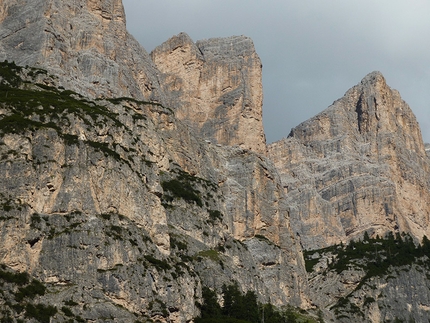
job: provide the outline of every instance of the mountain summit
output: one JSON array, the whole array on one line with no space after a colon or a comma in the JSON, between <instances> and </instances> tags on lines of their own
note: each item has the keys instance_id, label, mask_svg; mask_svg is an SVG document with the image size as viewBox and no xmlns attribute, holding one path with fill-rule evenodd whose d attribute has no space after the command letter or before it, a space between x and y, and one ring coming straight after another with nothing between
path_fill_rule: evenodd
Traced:
<instances>
[{"instance_id":1,"label":"mountain summit","mask_svg":"<svg viewBox=\"0 0 430 323\"><path fill-rule=\"evenodd\" d=\"M105 1L97 0L85 1L63 0L26 0L22 1L4 0L1 5L0 28L1 39L0 46L0 60L13 61L20 65L36 66L47 70L58 77L61 85L91 97L118 97L125 96L148 100L152 99L161 101L163 96L160 92L155 69L149 55L127 31L124 8L121 0L111 0Z\"/></svg>"},{"instance_id":2,"label":"mountain summit","mask_svg":"<svg viewBox=\"0 0 430 323\"><path fill-rule=\"evenodd\" d=\"M419 240L425 235L430 236L429 219L430 208L429 161L426 155L419 126L413 113L409 107L401 98L398 92L390 88L380 72L374 72L369 74L357 85L346 92L345 96L321 113L293 129L288 137L269 146L270 156L279 170L291 210L293 228L301 238L304 248L311 249L320 248L361 236L366 231L370 234L384 235L387 231L400 232L409 232Z\"/></svg>"}]
</instances>

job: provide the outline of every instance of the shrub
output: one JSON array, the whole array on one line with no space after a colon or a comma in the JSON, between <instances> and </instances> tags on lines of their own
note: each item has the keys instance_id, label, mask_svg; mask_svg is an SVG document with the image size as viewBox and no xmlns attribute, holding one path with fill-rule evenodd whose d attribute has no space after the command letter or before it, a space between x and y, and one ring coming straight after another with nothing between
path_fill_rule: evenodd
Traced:
<instances>
[{"instance_id":1,"label":"shrub","mask_svg":"<svg viewBox=\"0 0 430 323\"><path fill-rule=\"evenodd\" d=\"M36 280L32 280L31 284L25 287L20 287L18 292L16 293L15 294L15 298L17 302L20 302L25 298L33 299L36 295L44 295L46 290L46 288L40 281Z\"/></svg>"},{"instance_id":2,"label":"shrub","mask_svg":"<svg viewBox=\"0 0 430 323\"><path fill-rule=\"evenodd\" d=\"M174 197L181 198L188 202L195 202L198 206L202 207L203 205L201 198L199 194L199 191L193 188L190 182L182 181L175 179L170 180L161 182L161 185L164 191L170 192Z\"/></svg>"},{"instance_id":3,"label":"shrub","mask_svg":"<svg viewBox=\"0 0 430 323\"><path fill-rule=\"evenodd\" d=\"M39 304L35 305L31 304L27 304L26 307L26 311L25 316L28 318L33 318L37 320L42 323L48 323L50 322L50 318L55 315L57 311L56 307L49 305Z\"/></svg>"},{"instance_id":4,"label":"shrub","mask_svg":"<svg viewBox=\"0 0 430 323\"><path fill-rule=\"evenodd\" d=\"M150 255L145 255L144 258L150 263L154 265L157 269L165 271L166 270L170 270L172 267L164 260L160 260Z\"/></svg>"}]
</instances>

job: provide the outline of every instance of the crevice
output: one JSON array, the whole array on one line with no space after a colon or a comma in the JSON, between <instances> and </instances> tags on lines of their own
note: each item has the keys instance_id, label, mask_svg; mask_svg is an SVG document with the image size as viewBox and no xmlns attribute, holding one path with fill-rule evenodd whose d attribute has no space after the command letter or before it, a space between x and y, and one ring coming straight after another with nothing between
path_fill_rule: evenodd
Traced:
<instances>
[{"instance_id":1,"label":"crevice","mask_svg":"<svg viewBox=\"0 0 430 323\"><path fill-rule=\"evenodd\" d=\"M30 246L32 249L33 247L36 243L40 241L40 237L38 237L33 239L27 240L27 242Z\"/></svg>"},{"instance_id":2,"label":"crevice","mask_svg":"<svg viewBox=\"0 0 430 323\"><path fill-rule=\"evenodd\" d=\"M356 105L357 121L358 129L360 133L363 133L368 131L368 125L369 119L368 112L366 108L366 105L363 99L363 95L361 95Z\"/></svg>"}]
</instances>

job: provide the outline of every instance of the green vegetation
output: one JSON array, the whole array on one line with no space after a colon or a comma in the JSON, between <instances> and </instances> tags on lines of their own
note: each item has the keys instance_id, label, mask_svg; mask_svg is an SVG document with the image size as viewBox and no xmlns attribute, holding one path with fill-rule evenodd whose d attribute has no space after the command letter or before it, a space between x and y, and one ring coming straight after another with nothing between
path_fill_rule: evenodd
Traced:
<instances>
[{"instance_id":1,"label":"green vegetation","mask_svg":"<svg viewBox=\"0 0 430 323\"><path fill-rule=\"evenodd\" d=\"M165 303L158 299L154 299L156 300L152 301L148 304L148 308L150 311L161 312L161 314L165 317L167 317L169 314L167 307Z\"/></svg>"},{"instance_id":2,"label":"green vegetation","mask_svg":"<svg viewBox=\"0 0 430 323\"><path fill-rule=\"evenodd\" d=\"M2 82L0 84L0 90L3 90L7 85L16 87L20 85L22 82L21 78L18 74L22 71L22 67L18 66L13 62L8 62L7 60L1 63L0 64L0 74L1 78L3 78Z\"/></svg>"},{"instance_id":3,"label":"green vegetation","mask_svg":"<svg viewBox=\"0 0 430 323\"><path fill-rule=\"evenodd\" d=\"M217 220L222 221L223 217L222 213L218 210L208 210L209 216L209 222L213 224L217 221Z\"/></svg>"},{"instance_id":4,"label":"green vegetation","mask_svg":"<svg viewBox=\"0 0 430 323\"><path fill-rule=\"evenodd\" d=\"M144 105L146 104L156 106L163 107L160 103L147 101L143 101L128 97L121 97L117 98L109 98L106 100L116 105L118 105L124 102L124 101L128 102L132 102L138 104Z\"/></svg>"},{"instance_id":5,"label":"green vegetation","mask_svg":"<svg viewBox=\"0 0 430 323\"><path fill-rule=\"evenodd\" d=\"M29 274L24 272L22 273L15 272L4 265L0 265L0 284L1 288L0 293L2 297L2 301L0 307L1 318L0 322L25 322L20 318L32 318L42 323L49 322L51 317L57 313L57 309L53 306L42 304L34 304L33 301L36 297L45 295L46 291L45 285L41 282L35 279L31 279ZM12 319L14 317L16 321Z\"/></svg>"},{"instance_id":6,"label":"green vegetation","mask_svg":"<svg viewBox=\"0 0 430 323\"><path fill-rule=\"evenodd\" d=\"M197 255L197 257L207 258L212 260L213 261L220 261L220 257L218 251L212 249L208 250L200 251Z\"/></svg>"},{"instance_id":7,"label":"green vegetation","mask_svg":"<svg viewBox=\"0 0 430 323\"><path fill-rule=\"evenodd\" d=\"M16 273L8 271L5 271L6 267L7 266L1 265L0 274L0 280L18 285L18 286L22 286L28 284L30 280L30 276L25 272L20 273Z\"/></svg>"},{"instance_id":8,"label":"green vegetation","mask_svg":"<svg viewBox=\"0 0 430 323\"><path fill-rule=\"evenodd\" d=\"M236 323L258 323L262 322L269 323L316 323L317 321L313 318L292 308L288 308L284 310L278 310L270 304L262 304L257 301L256 295L253 291L249 291L244 294L240 292L237 283L229 286L224 285L222 289L223 305L219 306L216 293L207 287L202 287L202 293L203 303L199 305L201 312L200 317L195 319L195 323L219 323L223 322Z\"/></svg>"},{"instance_id":9,"label":"green vegetation","mask_svg":"<svg viewBox=\"0 0 430 323\"><path fill-rule=\"evenodd\" d=\"M394 236L391 232L384 238L377 237L372 239L365 235L362 241L351 241L349 245L345 248L339 248L336 259L329 267L339 273L347 269L351 266L362 268L366 274L358 288L366 281L373 277L387 275L390 267L410 266L414 263L419 263L426 266L430 270L430 262L428 258L420 259L430 254L430 243L426 237L424 237L421 245L416 246L409 234L402 237L399 233Z\"/></svg>"},{"instance_id":10,"label":"green vegetation","mask_svg":"<svg viewBox=\"0 0 430 323\"><path fill-rule=\"evenodd\" d=\"M0 105L9 110L0 117L0 134L15 133L22 134L28 131L34 131L40 129L54 129L67 145L85 144L103 153L106 157L110 156L117 160L122 160L119 154L107 143L85 140L79 140L78 136L66 133L63 130L68 128L72 122L70 118L76 117L89 127L97 125L113 125L126 128L118 119L118 114L111 111L107 108L85 99L75 92L68 90L62 90L41 84L28 84L22 80L19 74L23 69L13 63L1 62L0 67ZM123 160L129 165L129 160ZM7 158L6 154L2 158Z\"/></svg>"},{"instance_id":11,"label":"green vegetation","mask_svg":"<svg viewBox=\"0 0 430 323\"><path fill-rule=\"evenodd\" d=\"M69 317L73 317L74 315L70 308L63 306L61 309L61 310L65 315Z\"/></svg>"},{"instance_id":12,"label":"green vegetation","mask_svg":"<svg viewBox=\"0 0 430 323\"><path fill-rule=\"evenodd\" d=\"M106 234L116 240L120 240L120 241L124 240L122 231L123 231L122 227L115 225L110 225L106 231Z\"/></svg>"},{"instance_id":13,"label":"green vegetation","mask_svg":"<svg viewBox=\"0 0 430 323\"><path fill-rule=\"evenodd\" d=\"M172 235L170 235L170 246L172 249L176 249L179 251L186 251L188 250L188 246L186 242L180 241L176 236Z\"/></svg>"},{"instance_id":14,"label":"green vegetation","mask_svg":"<svg viewBox=\"0 0 430 323\"><path fill-rule=\"evenodd\" d=\"M417 264L425 270L430 270L430 242L426 236L424 236L421 244L416 245L410 235L397 233L396 235L390 232L386 236L382 238L378 236L371 238L365 232L363 239L359 241L351 241L347 246L339 245L317 250L308 251L304 252L307 272L312 272L314 266L319 260L322 255L331 256L332 261L328 264L327 271L334 271L338 273L351 269L358 269L364 271L364 276L354 290L359 289L370 280L375 277L383 277L388 280L395 277L392 274L394 270L408 270L412 265ZM339 299L332 309L338 318L347 317L351 314L355 316L365 317L360 308L350 301L349 295ZM372 297L366 297L364 301L364 306L368 306L376 300Z\"/></svg>"},{"instance_id":15,"label":"green vegetation","mask_svg":"<svg viewBox=\"0 0 430 323\"><path fill-rule=\"evenodd\" d=\"M171 207L171 202L176 198L182 199L189 203L196 203L199 207L203 207L202 191L209 190L215 191L219 188L216 184L208 180L190 174L178 168L169 173L176 177L161 181L161 185L164 191L163 200L163 207ZM214 223L217 219L222 220L222 213L217 210L212 210L208 209L209 217L209 222ZM205 206L209 207L208 201L213 198L211 194L207 193Z\"/></svg>"},{"instance_id":16,"label":"green vegetation","mask_svg":"<svg viewBox=\"0 0 430 323\"><path fill-rule=\"evenodd\" d=\"M188 202L195 202L198 206L202 207L203 203L200 196L200 192L192 186L191 182L183 178L174 179L167 181L160 182L164 192L168 191L172 196L168 196L164 195L162 198L168 202L172 201L174 197L183 199Z\"/></svg>"},{"instance_id":17,"label":"green vegetation","mask_svg":"<svg viewBox=\"0 0 430 323\"><path fill-rule=\"evenodd\" d=\"M24 287L20 287L18 292L16 293L15 294L15 299L17 302L21 302L24 298L32 299L36 296L39 295L43 296L45 294L46 288L40 281L36 280L33 279L31 283L28 285Z\"/></svg>"},{"instance_id":18,"label":"green vegetation","mask_svg":"<svg viewBox=\"0 0 430 323\"><path fill-rule=\"evenodd\" d=\"M57 311L56 307L49 305L39 304L35 305L31 304L27 304L26 307L26 311L25 316L28 318L33 318L37 320L42 323L48 323L50 322L50 318L55 315Z\"/></svg>"},{"instance_id":19,"label":"green vegetation","mask_svg":"<svg viewBox=\"0 0 430 323\"><path fill-rule=\"evenodd\" d=\"M150 255L145 255L144 258L156 268L157 268L157 270L163 271L170 270L172 267L164 260L160 260Z\"/></svg>"},{"instance_id":20,"label":"green vegetation","mask_svg":"<svg viewBox=\"0 0 430 323\"><path fill-rule=\"evenodd\" d=\"M365 280L375 276L382 276L388 274L389 267L398 267L411 265L417 263L424 265L430 269L430 260L422 257L430 255L430 241L424 236L422 243L416 246L412 239L409 235L400 235L398 232L395 237L391 232L384 238L377 237L371 239L366 233L362 241L351 241L346 247L339 245L317 250L307 251L303 254L305 255L306 267L310 270L319 259L311 256L316 254L332 253L333 257L333 262L329 265L328 270L334 270L339 273L350 268L361 268L367 273L364 279Z\"/></svg>"}]
</instances>

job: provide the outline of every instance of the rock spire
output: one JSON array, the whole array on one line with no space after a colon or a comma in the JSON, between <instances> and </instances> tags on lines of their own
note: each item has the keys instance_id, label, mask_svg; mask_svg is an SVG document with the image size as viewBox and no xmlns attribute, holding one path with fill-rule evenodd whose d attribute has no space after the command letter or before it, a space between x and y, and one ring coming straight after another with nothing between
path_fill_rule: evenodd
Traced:
<instances>
[{"instance_id":1,"label":"rock spire","mask_svg":"<svg viewBox=\"0 0 430 323\"><path fill-rule=\"evenodd\" d=\"M72 88L77 92L90 97L119 97L124 96L150 100L162 100L155 69L149 55L127 31L124 9L121 0L94 0L86 1L64 0L26 0L22 1L4 0L0 5L0 61L9 60L21 65L37 66L48 70L50 74L58 76L61 85L67 88Z\"/></svg>"}]
</instances>

